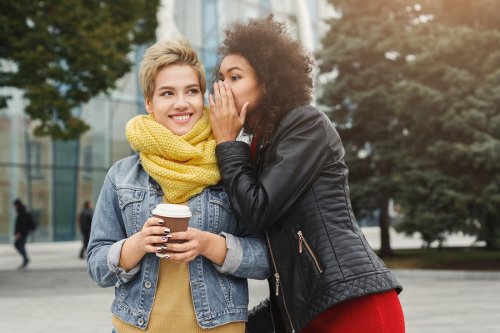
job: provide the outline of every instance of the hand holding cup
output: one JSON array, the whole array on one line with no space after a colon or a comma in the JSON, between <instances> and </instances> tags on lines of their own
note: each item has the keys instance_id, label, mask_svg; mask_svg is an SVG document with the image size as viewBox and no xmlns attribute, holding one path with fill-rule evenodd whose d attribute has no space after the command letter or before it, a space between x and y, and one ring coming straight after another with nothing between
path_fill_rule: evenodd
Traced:
<instances>
[{"instance_id":1,"label":"hand holding cup","mask_svg":"<svg viewBox=\"0 0 500 333\"><path fill-rule=\"evenodd\" d=\"M191 212L188 206L175 204L158 204L152 212L154 216L160 219L164 222L164 226L169 229L171 233L187 231L189 223L189 220L191 216ZM156 245L158 250L156 254L158 257L165 258L169 256L165 253L167 248L166 243L160 243ZM169 242L174 243L181 243L184 241L174 240L169 240Z\"/></svg>"}]
</instances>

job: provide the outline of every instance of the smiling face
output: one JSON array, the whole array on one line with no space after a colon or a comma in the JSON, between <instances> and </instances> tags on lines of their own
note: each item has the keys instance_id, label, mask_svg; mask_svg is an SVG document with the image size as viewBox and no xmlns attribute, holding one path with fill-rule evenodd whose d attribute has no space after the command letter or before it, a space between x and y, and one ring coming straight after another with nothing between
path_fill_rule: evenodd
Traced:
<instances>
[{"instance_id":1,"label":"smiling face","mask_svg":"<svg viewBox=\"0 0 500 333\"><path fill-rule=\"evenodd\" d=\"M181 136L189 132L198 120L202 117L203 111L203 96L200 89L200 84L198 76L196 72L190 65L180 64L173 64L165 67L158 72L156 76L154 93L151 99L147 98L145 100L147 112L154 115L157 122L164 126L176 135Z\"/></svg>"},{"instance_id":2,"label":"smiling face","mask_svg":"<svg viewBox=\"0 0 500 333\"><path fill-rule=\"evenodd\" d=\"M243 56L234 54L226 55L221 63L219 70L218 77L230 86L235 102L236 109L240 111L245 102L249 102L247 120L248 121L252 120L251 111L259 101L264 92L264 88L258 81L255 71L248 61Z\"/></svg>"}]
</instances>

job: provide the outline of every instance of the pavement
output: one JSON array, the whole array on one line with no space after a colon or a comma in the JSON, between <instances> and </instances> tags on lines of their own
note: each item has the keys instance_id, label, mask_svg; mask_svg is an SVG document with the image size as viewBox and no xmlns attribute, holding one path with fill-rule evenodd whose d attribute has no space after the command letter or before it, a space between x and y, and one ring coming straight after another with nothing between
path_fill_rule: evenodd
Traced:
<instances>
[{"instance_id":1,"label":"pavement","mask_svg":"<svg viewBox=\"0 0 500 333\"><path fill-rule=\"evenodd\" d=\"M110 308L114 295L112 288L103 289L96 286L87 274L85 261L78 258L81 241L51 243L28 243L27 248L31 261L25 270L16 270L22 260L11 244L0 244L0 332L31 333L87 332L98 333L111 332L111 319ZM394 270L393 272L405 288L400 297L405 315L407 333L500 333L500 314L500 272L479 272L424 270ZM250 280L250 308L267 296L267 285L265 281ZM422 245L413 239L400 239L397 247ZM364 230L369 241L376 249L376 233L372 230ZM472 240L458 237L454 242L469 242Z\"/></svg>"}]
</instances>

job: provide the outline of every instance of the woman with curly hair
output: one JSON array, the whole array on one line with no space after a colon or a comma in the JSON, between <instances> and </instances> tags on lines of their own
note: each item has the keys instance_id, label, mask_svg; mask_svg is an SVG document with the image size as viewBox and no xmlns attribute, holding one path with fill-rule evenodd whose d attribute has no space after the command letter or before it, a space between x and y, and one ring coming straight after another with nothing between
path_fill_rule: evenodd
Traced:
<instances>
[{"instance_id":1,"label":"woman with curly hair","mask_svg":"<svg viewBox=\"0 0 500 333\"><path fill-rule=\"evenodd\" d=\"M217 143L216 154L224 185L229 195L232 208L241 223L251 232L265 233L274 275L269 279L270 297L253 310L246 327L248 332L302 332L397 333L404 332L404 318L398 294L403 288L370 247L356 221L349 198L348 169L344 161L344 149L339 135L327 117L310 105L312 86L311 73L313 62L299 42L288 36L284 24L276 21L271 16L266 19L252 19L245 23L234 23L227 28L220 50L221 57L218 69L218 81L214 83L214 95L210 96L211 122ZM242 127L253 138L250 146L236 139Z\"/></svg>"}]
</instances>

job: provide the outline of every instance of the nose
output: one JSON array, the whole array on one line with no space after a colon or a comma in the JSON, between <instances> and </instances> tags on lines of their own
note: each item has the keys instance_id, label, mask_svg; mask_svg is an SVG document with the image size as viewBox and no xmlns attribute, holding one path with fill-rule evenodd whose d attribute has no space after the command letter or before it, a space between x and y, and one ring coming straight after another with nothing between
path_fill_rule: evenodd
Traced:
<instances>
[{"instance_id":1,"label":"nose","mask_svg":"<svg viewBox=\"0 0 500 333\"><path fill-rule=\"evenodd\" d=\"M177 110L182 110L187 108L188 106L188 104L184 95L178 95L174 103L174 108Z\"/></svg>"}]
</instances>

